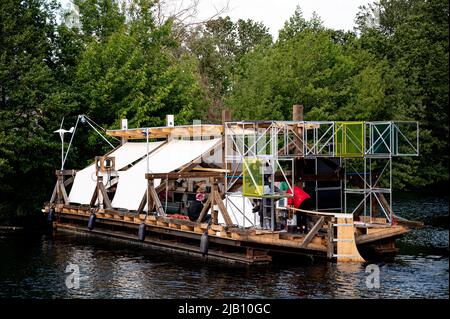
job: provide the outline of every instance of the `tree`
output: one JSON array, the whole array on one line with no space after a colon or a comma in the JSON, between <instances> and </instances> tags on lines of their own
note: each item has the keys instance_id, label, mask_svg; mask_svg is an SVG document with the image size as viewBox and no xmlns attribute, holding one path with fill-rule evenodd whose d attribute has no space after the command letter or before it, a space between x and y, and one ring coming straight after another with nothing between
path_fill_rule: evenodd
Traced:
<instances>
[{"instance_id":1,"label":"tree","mask_svg":"<svg viewBox=\"0 0 450 319\"><path fill-rule=\"evenodd\" d=\"M135 1L126 13L131 19L102 41L93 41L89 43L77 67L76 82L76 91L80 92L79 99L86 108L88 114L93 114L98 121L106 126L116 125L121 117L128 117L131 126L143 126L162 125L166 114L177 114L176 119L178 123L188 123L205 108L205 101L195 75L196 62L185 54L177 57L174 53L179 45L172 36L172 21L168 20L163 26L157 26L154 22L150 2L140 1Z\"/></svg>"},{"instance_id":2,"label":"tree","mask_svg":"<svg viewBox=\"0 0 450 319\"><path fill-rule=\"evenodd\" d=\"M52 133L55 122L54 114L58 112L61 106L50 103L50 97L56 90L54 77L55 61L53 56L55 35L55 15L56 3L40 0L5 0L0 3L0 96L0 215L31 214L37 201L42 201L47 195L53 181L52 170L56 165L55 158L48 154L57 154L58 144Z\"/></svg>"},{"instance_id":3,"label":"tree","mask_svg":"<svg viewBox=\"0 0 450 319\"><path fill-rule=\"evenodd\" d=\"M447 1L439 0L381 0L380 2L368 7L363 7L361 12L358 16L358 28L361 35L361 47L373 53L380 58L386 59L392 74L392 79L399 79L393 83L398 85L393 91L391 105L396 105L398 109L402 108L406 118L420 121L421 127L421 157L413 161L409 159L411 173L406 184L415 185L424 185L435 182L448 181L448 109L449 105L448 94L449 85L448 60L448 24L449 10Z\"/></svg>"},{"instance_id":4,"label":"tree","mask_svg":"<svg viewBox=\"0 0 450 319\"><path fill-rule=\"evenodd\" d=\"M216 122L220 120L220 115L223 108L223 99L230 89L231 77L236 72L240 72L236 68L239 62L246 54L251 52L261 46L269 46L272 42L272 38L267 29L262 23L255 22L251 20L240 20L233 22L228 16L222 19L222 17L208 21L203 25L193 29L186 41L187 48L195 55L199 62L199 72L203 86L207 93L208 99L211 104L207 112L207 121Z\"/></svg>"}]
</instances>

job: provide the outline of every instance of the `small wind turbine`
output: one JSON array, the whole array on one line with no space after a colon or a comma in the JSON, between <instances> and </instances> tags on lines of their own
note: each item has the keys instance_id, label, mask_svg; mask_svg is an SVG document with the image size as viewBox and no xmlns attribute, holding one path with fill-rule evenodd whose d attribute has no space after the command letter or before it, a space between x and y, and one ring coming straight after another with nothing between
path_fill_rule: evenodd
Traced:
<instances>
[{"instance_id":1,"label":"small wind turbine","mask_svg":"<svg viewBox=\"0 0 450 319\"><path fill-rule=\"evenodd\" d=\"M63 170L64 162L64 135L65 133L69 133L72 134L74 130L74 127L72 127L68 130L66 130L61 128L53 132L55 133L59 133L61 140L62 145L61 150L61 170Z\"/></svg>"}]
</instances>

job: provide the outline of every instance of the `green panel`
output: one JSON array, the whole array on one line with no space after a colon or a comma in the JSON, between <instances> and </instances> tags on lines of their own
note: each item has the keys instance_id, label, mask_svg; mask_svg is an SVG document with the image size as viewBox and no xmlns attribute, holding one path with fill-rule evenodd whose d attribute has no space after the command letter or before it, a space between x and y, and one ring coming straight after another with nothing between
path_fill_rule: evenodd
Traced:
<instances>
[{"instance_id":1,"label":"green panel","mask_svg":"<svg viewBox=\"0 0 450 319\"><path fill-rule=\"evenodd\" d=\"M373 126L372 124L373 135L372 139L373 137L372 153L375 154L383 154L390 153L389 148L386 146L390 146L391 133L390 124L374 124Z\"/></svg>"},{"instance_id":2,"label":"green panel","mask_svg":"<svg viewBox=\"0 0 450 319\"><path fill-rule=\"evenodd\" d=\"M335 143L336 151L335 149L336 156L343 157L360 157L364 155L364 122L335 122Z\"/></svg>"},{"instance_id":3,"label":"green panel","mask_svg":"<svg viewBox=\"0 0 450 319\"><path fill-rule=\"evenodd\" d=\"M263 185L262 164L262 160L255 158L244 158L243 173L243 195L253 197L261 197L263 194Z\"/></svg>"}]
</instances>

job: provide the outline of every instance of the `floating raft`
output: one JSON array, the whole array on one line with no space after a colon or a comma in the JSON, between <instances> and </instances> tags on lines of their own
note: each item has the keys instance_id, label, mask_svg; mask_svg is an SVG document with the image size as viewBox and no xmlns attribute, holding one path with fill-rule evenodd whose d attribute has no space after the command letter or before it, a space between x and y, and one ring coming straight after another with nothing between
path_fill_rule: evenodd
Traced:
<instances>
[{"instance_id":1,"label":"floating raft","mask_svg":"<svg viewBox=\"0 0 450 319\"><path fill-rule=\"evenodd\" d=\"M62 169L55 172L57 181L50 200L44 204L43 212L55 228L139 242L158 247L186 252L208 258L216 258L248 264L268 263L281 256L305 255L341 262L363 262L368 252L389 253L397 251L394 240L420 224L395 217L392 209L392 176L383 179L381 175L391 169L392 157L418 154L418 125L414 122L303 122L302 108L293 106L293 121L276 121L230 122L230 115L224 112L222 125L199 125L110 130L106 134L122 139L122 144L105 155L96 157L94 163L79 171ZM275 192L274 187L265 190L266 180L273 184L284 182L293 194L294 184L299 179L315 189L315 211L287 207L288 192ZM170 214L170 205L174 205L176 211L186 214L188 203L195 196L192 181L205 183L207 199L197 221L191 221L179 214ZM302 234L287 227L297 214L305 215L308 220L308 233ZM354 208L347 208L347 196L359 195L364 199ZM346 172L358 158L364 171ZM263 226L257 221L252 200L259 205ZM322 196L326 205L337 200L340 206L320 205ZM208 213L211 217L210 224L202 222ZM383 164L384 170L377 170L373 163ZM187 186L177 186L181 181L188 181ZM174 200L176 194L183 199Z\"/></svg>"},{"instance_id":2,"label":"floating raft","mask_svg":"<svg viewBox=\"0 0 450 319\"><path fill-rule=\"evenodd\" d=\"M209 246L208 255L235 262L250 264L266 263L271 262L273 257L284 255L307 255L327 259L335 259L339 261L364 261L360 255L357 249L372 245L380 251L386 252L394 249L393 240L407 232L408 228L401 225L393 226L379 224L353 223L351 218L319 217L316 229L323 226L326 232L316 232L313 228L309 234L293 234L282 231L276 231L253 229L244 229L219 225L211 225L174 218L131 213L105 209L94 210L86 207L60 204L56 206L57 219L53 222L55 228L95 234L107 237L112 237L139 242L138 233L139 226L144 223L146 235L144 242L161 247L187 252L201 256L200 241L203 234L207 232L209 236ZM94 213L96 217L95 228L89 231L88 226L89 219ZM47 204L44 211L50 210L53 205Z\"/></svg>"}]
</instances>

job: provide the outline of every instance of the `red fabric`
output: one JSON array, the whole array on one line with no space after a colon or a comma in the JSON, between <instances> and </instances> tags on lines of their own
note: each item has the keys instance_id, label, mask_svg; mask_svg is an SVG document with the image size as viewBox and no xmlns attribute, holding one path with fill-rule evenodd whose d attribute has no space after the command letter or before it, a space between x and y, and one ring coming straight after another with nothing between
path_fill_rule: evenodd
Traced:
<instances>
[{"instance_id":1,"label":"red fabric","mask_svg":"<svg viewBox=\"0 0 450 319\"><path fill-rule=\"evenodd\" d=\"M299 208L303 201L309 198L310 198L310 196L298 186L294 186L294 197L292 198L293 197L288 198L288 206L290 206L293 204L294 204L294 208ZM286 192L289 194L291 194L292 193L290 189Z\"/></svg>"}]
</instances>

